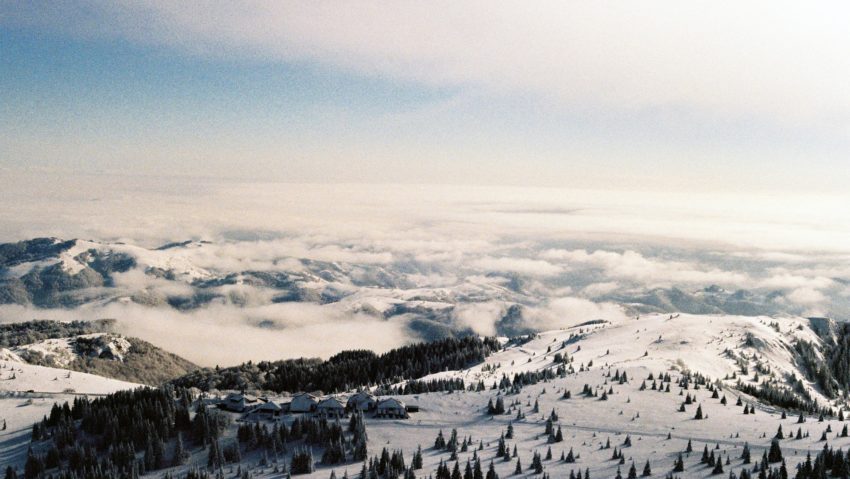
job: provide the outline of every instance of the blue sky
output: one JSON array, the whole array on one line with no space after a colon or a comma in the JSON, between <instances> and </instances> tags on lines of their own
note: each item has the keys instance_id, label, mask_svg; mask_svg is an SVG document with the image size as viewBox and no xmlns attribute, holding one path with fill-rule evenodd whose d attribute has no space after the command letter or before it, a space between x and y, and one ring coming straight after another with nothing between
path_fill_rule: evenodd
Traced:
<instances>
[{"instance_id":1,"label":"blue sky","mask_svg":"<svg viewBox=\"0 0 850 479\"><path fill-rule=\"evenodd\" d=\"M794 4L772 3L774 9L695 3L686 8L673 2L622 3L542 2L529 9L521 4L469 4L278 2L259 4L83 1L62 3L8 2L0 6L0 167L10 170L35 168L128 174L187 175L302 182L396 182L509 184L555 186L772 189L783 188L840 190L850 179L850 91L845 84L850 72L850 35L837 19L849 13L845 3L817 2L804 9Z\"/></svg>"}]
</instances>

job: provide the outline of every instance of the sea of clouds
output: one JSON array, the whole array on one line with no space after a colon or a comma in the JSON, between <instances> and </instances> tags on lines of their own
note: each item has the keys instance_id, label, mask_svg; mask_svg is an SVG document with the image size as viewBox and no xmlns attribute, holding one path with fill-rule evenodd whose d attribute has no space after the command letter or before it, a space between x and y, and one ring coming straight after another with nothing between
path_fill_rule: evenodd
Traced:
<instances>
[{"instance_id":1,"label":"sea of clouds","mask_svg":"<svg viewBox=\"0 0 850 479\"><path fill-rule=\"evenodd\" d=\"M495 334L495 324L513 301L524 303L526 325L543 330L629 312L611 298L636 296L659 287L696 291L712 285L731 291L776 292L774 310L784 314L827 315L842 319L850 314L850 220L846 198L813 194L721 194L653 190L615 191L545 188L237 182L206 179L72 175L16 172L14 181L4 181L0 197L0 240L7 242L43 236L74 238L152 249L168 242L192 239L210 241L202 247L169 253L172 264L207 272L274 271L299 272L307 260L343 264L347 279L335 286L344 290L347 300L328 304L300 302L271 303L272 291L240 285L223 286L227 299L188 311L121 301L91 302L74 309L42 309L12 305L0 306L0 320L117 318L121 329L203 364L230 364L240 361L299 356L327 356L343 348L365 347L383 351L417 338L402 321L389 321L366 310L388 300L443 297L454 306L450 314L454 324L484 334ZM115 276L115 289L180 294L192 290L187 282L162 280L135 269ZM380 274L392 275L391 285L381 287Z\"/></svg>"}]
</instances>

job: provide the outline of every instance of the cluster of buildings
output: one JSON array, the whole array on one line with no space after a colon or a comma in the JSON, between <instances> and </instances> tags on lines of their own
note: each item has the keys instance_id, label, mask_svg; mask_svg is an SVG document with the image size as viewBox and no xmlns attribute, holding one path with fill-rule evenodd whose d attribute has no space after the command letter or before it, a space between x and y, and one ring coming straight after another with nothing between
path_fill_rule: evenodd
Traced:
<instances>
[{"instance_id":1,"label":"cluster of buildings","mask_svg":"<svg viewBox=\"0 0 850 479\"><path fill-rule=\"evenodd\" d=\"M380 399L368 392L358 392L347 397L344 403L339 396L317 396L307 393L299 393L285 400L278 402L241 393L231 393L216 403L218 407L233 412L245 413L257 417L276 417L288 414L308 414L321 418L343 418L356 411L379 418L408 418L410 412L418 412L418 406L406 405L404 401L393 397Z\"/></svg>"}]
</instances>

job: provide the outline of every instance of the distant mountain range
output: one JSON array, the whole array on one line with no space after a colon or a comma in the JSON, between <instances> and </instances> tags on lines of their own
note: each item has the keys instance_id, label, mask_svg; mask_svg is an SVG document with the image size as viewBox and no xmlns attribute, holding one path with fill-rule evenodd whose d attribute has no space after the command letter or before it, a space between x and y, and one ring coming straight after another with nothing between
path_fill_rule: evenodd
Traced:
<instances>
[{"instance_id":1,"label":"distant mountain range","mask_svg":"<svg viewBox=\"0 0 850 479\"><path fill-rule=\"evenodd\" d=\"M241 268L239 263L214 264L209 251L213 244L203 241L187 241L171 243L155 248L146 248L122 243L105 243L74 239L39 238L0 245L0 304L13 304L45 308L74 308L84 305L104 305L114 302L126 302L151 307L163 307L181 311L197 310L214 304L240 307L289 302L331 305L347 313L360 313L384 319L403 319L410 329L425 340L470 333L469 327L458 318L458 308L465 305L493 302L501 305L502 316L495 324L497 334L508 336L527 333L531 328L527 312L551 299L535 289L535 283L516 273L499 274L472 272L449 283L429 282L427 278L436 273L433 265L418 262L360 263L319 261L295 257L272 259L256 268ZM786 312L787 303L781 300L782 292L727 291L717 286L708 285L703 289L688 291L675 287L611 293L593 300L622 304L630 313L677 312L701 314L771 315Z\"/></svg>"}]
</instances>

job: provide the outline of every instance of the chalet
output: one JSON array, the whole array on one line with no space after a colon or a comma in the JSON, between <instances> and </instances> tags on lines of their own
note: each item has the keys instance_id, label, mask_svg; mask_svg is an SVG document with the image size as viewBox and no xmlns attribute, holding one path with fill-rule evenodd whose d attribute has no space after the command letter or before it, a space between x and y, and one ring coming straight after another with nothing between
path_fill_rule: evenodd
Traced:
<instances>
[{"instance_id":1,"label":"chalet","mask_svg":"<svg viewBox=\"0 0 850 479\"><path fill-rule=\"evenodd\" d=\"M316 409L318 402L316 397L308 393L301 393L294 396L290 402L289 411L293 413L301 413L312 412Z\"/></svg>"},{"instance_id":2,"label":"chalet","mask_svg":"<svg viewBox=\"0 0 850 479\"><path fill-rule=\"evenodd\" d=\"M316 412L318 416L328 418L337 418L345 416L345 408L341 402L336 398L330 397L319 402L316 408Z\"/></svg>"},{"instance_id":3,"label":"chalet","mask_svg":"<svg viewBox=\"0 0 850 479\"><path fill-rule=\"evenodd\" d=\"M268 401L260 404L254 408L250 410L250 414L268 417L275 417L279 416L282 410L281 406L272 401Z\"/></svg>"},{"instance_id":4,"label":"chalet","mask_svg":"<svg viewBox=\"0 0 850 479\"><path fill-rule=\"evenodd\" d=\"M226 410L234 412L243 412L258 401L255 397L238 393L230 393L219 405L220 407Z\"/></svg>"},{"instance_id":5,"label":"chalet","mask_svg":"<svg viewBox=\"0 0 850 479\"><path fill-rule=\"evenodd\" d=\"M381 418L407 418L408 416L406 406L404 402L398 399L393 398L390 398L379 401L375 409L375 416Z\"/></svg>"},{"instance_id":6,"label":"chalet","mask_svg":"<svg viewBox=\"0 0 850 479\"><path fill-rule=\"evenodd\" d=\"M367 392L359 392L349 397L345 408L349 411L370 411L374 409L377 404L375 396Z\"/></svg>"}]
</instances>

